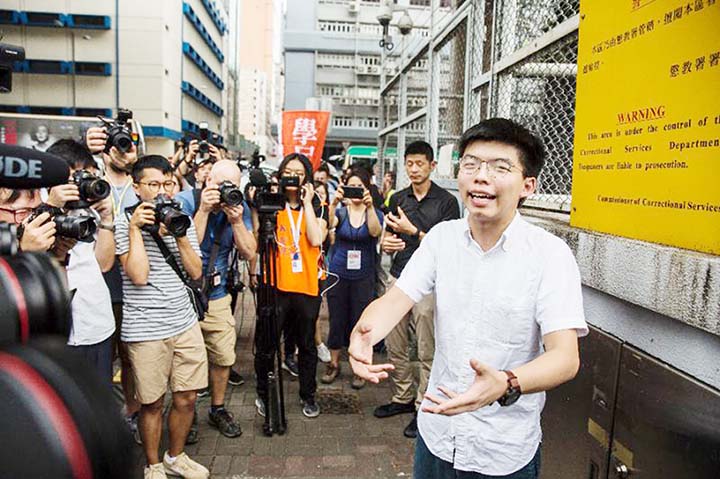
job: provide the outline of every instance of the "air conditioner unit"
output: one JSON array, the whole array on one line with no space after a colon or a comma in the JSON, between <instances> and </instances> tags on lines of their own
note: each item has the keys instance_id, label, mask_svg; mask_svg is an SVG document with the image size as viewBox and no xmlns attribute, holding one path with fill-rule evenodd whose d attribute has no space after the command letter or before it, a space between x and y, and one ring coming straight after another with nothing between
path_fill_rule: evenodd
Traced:
<instances>
[{"instance_id":1,"label":"air conditioner unit","mask_svg":"<svg viewBox=\"0 0 720 479\"><path fill-rule=\"evenodd\" d=\"M354 1L348 5L348 12L352 14L357 14L359 10L359 6L357 1Z\"/></svg>"},{"instance_id":2,"label":"air conditioner unit","mask_svg":"<svg viewBox=\"0 0 720 479\"><path fill-rule=\"evenodd\" d=\"M368 72L368 67L364 65L361 65L356 68L358 74L367 74Z\"/></svg>"},{"instance_id":3,"label":"air conditioner unit","mask_svg":"<svg viewBox=\"0 0 720 479\"><path fill-rule=\"evenodd\" d=\"M370 73L377 74L379 73L379 67L377 66L369 66L368 68L368 72Z\"/></svg>"},{"instance_id":4,"label":"air conditioner unit","mask_svg":"<svg viewBox=\"0 0 720 479\"><path fill-rule=\"evenodd\" d=\"M342 99L341 97L340 103L344 105L352 105L353 103L353 99L351 98L343 97Z\"/></svg>"}]
</instances>

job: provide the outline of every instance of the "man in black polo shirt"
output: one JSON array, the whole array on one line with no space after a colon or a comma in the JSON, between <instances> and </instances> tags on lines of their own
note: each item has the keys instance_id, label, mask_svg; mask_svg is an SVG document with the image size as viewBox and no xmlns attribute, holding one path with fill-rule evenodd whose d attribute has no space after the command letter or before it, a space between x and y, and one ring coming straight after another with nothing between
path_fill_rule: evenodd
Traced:
<instances>
[{"instance_id":1,"label":"man in black polo shirt","mask_svg":"<svg viewBox=\"0 0 720 479\"><path fill-rule=\"evenodd\" d=\"M432 147L424 141L417 141L408 145L405 151L405 168L412 186L396 192L390 199L389 212L386 216L387 231L382 242L382 250L394 255L390 272L392 277L388 289L392 286L428 231L436 224L448 220L458 219L460 215L458 202L455 197L430 180L430 175L437 164L434 160ZM377 407L374 413L377 418L389 417L400 413L415 412L422 400L427 386L434 353L434 331L433 327L434 297L430 294L413 307L412 311L390 332L385 341L388 352L388 358L395 368L390 374L393 387L393 396L390 403ZM417 379L410 362L409 353L409 328L412 323L417 340L417 352L420 369ZM417 434L416 414L403 432L406 437L414 438ZM412 387L416 383L416 392Z\"/></svg>"}]
</instances>

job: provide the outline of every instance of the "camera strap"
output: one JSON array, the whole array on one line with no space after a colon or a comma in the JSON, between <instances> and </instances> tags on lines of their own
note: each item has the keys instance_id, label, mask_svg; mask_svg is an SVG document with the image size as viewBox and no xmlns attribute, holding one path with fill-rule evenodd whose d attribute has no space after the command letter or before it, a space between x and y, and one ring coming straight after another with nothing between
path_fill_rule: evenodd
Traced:
<instances>
[{"instance_id":1,"label":"camera strap","mask_svg":"<svg viewBox=\"0 0 720 479\"><path fill-rule=\"evenodd\" d=\"M191 286L185 276L182 272L175 258L169 249L160 236L158 232L154 231L151 234L151 235L161 251L166 262L174 271L182 281L185 285Z\"/></svg>"},{"instance_id":2,"label":"camera strap","mask_svg":"<svg viewBox=\"0 0 720 479\"><path fill-rule=\"evenodd\" d=\"M220 244L224 231L224 229L227 223L227 219L223 214L223 216L213 231L213 235L214 239L207 265L208 265L207 270L210 275L207 279L211 280L205 284L210 283L209 286L214 287L219 286L219 275L215 273L215 263L219 252Z\"/></svg>"}]
</instances>

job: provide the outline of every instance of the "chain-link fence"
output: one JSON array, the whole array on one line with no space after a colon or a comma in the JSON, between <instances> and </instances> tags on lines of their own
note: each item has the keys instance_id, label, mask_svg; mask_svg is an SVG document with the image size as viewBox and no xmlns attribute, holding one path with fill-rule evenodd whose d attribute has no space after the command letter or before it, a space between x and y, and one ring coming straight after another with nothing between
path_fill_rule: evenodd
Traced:
<instances>
[{"instance_id":1,"label":"chain-link fence","mask_svg":"<svg viewBox=\"0 0 720 479\"><path fill-rule=\"evenodd\" d=\"M543 139L548 155L536 194L527 201L526 205L569 212L572 171L572 159L579 0L467 0L456 3L454 11L441 17L430 29L434 34L416 47L400 65L400 75L383 93L384 101L405 101L395 111L388 111L380 131L381 139L392 136L400 163L405 145L415 139L425 139L436 149L456 141L465 129L483 119L497 116L510 118L528 127ZM457 168L444 169L454 174Z\"/></svg>"}]
</instances>

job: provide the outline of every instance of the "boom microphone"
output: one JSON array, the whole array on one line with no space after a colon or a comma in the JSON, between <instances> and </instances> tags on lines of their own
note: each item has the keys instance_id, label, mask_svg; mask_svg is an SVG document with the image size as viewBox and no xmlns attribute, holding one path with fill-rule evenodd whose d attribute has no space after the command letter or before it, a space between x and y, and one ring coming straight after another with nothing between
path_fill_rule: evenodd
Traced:
<instances>
[{"instance_id":1,"label":"boom microphone","mask_svg":"<svg viewBox=\"0 0 720 479\"><path fill-rule=\"evenodd\" d=\"M261 169L256 168L251 170L249 176L251 184L256 187L261 188L267 186L268 182L267 178Z\"/></svg>"},{"instance_id":2,"label":"boom microphone","mask_svg":"<svg viewBox=\"0 0 720 479\"><path fill-rule=\"evenodd\" d=\"M54 186L67 183L69 176L69 167L63 159L51 154L22 147L3 144L0 144L0 187L15 189L33 189Z\"/></svg>"}]
</instances>

